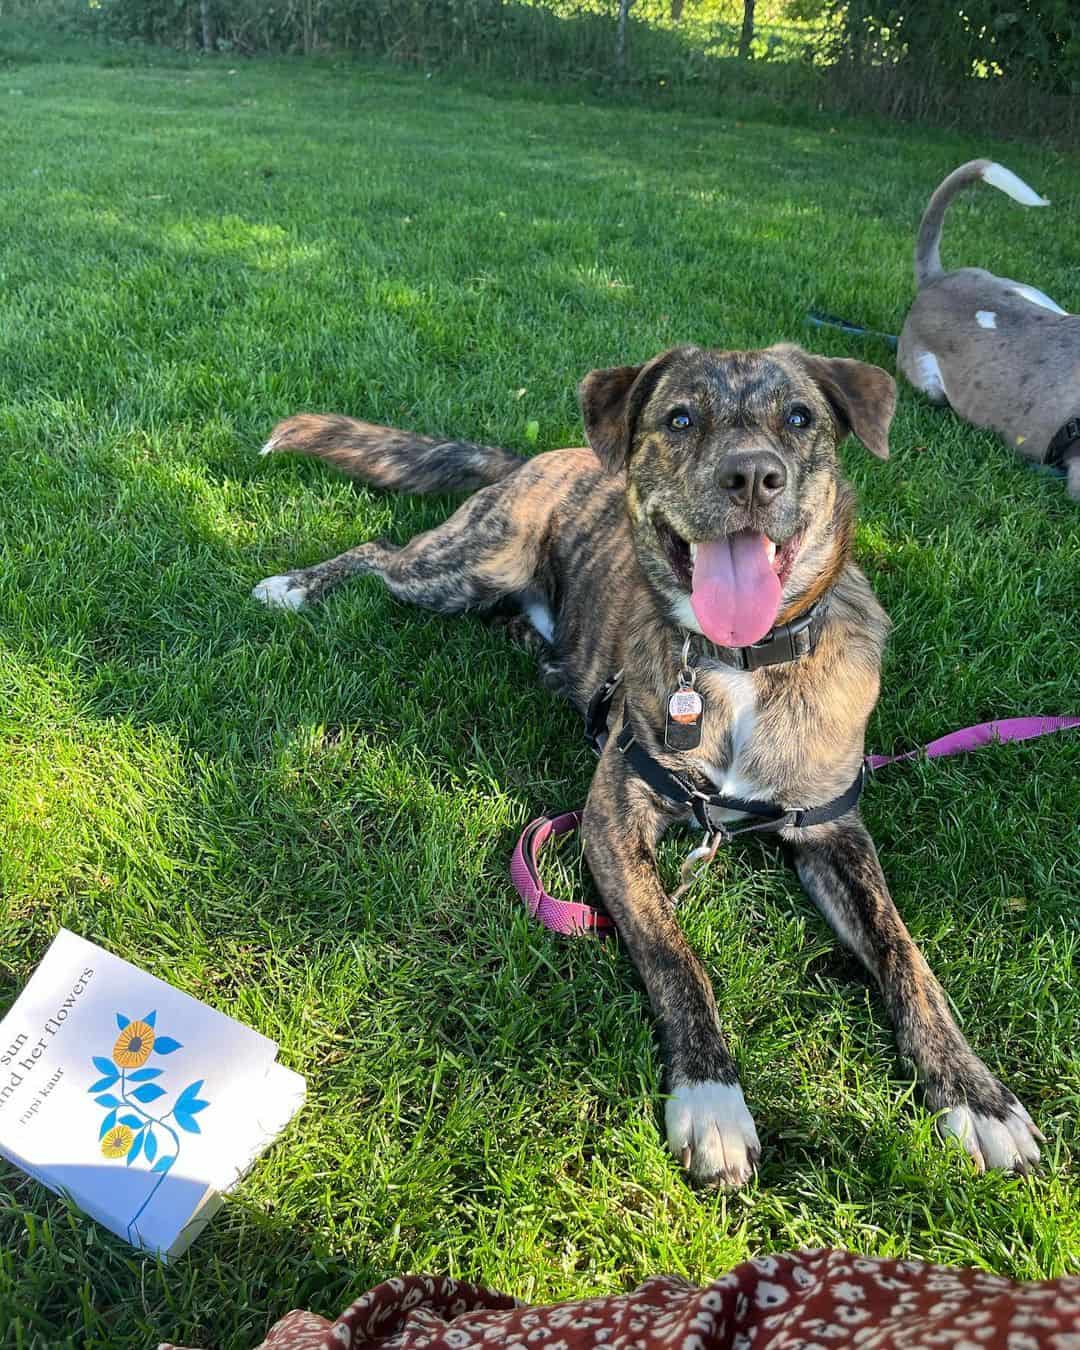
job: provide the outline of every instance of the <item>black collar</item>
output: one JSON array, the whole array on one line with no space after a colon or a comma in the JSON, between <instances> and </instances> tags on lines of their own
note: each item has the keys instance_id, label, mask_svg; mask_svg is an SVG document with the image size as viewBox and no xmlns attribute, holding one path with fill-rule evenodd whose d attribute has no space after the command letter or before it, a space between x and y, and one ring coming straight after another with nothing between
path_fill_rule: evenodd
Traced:
<instances>
[{"instance_id":1,"label":"black collar","mask_svg":"<svg viewBox=\"0 0 1080 1350\"><path fill-rule=\"evenodd\" d=\"M761 639L752 645L736 648L722 647L702 638L699 643L704 655L710 656L736 670L751 671L797 660L813 652L820 637L828 612L828 597L824 596L793 620L773 628Z\"/></svg>"},{"instance_id":2,"label":"black collar","mask_svg":"<svg viewBox=\"0 0 1080 1350\"><path fill-rule=\"evenodd\" d=\"M1080 441L1080 417L1074 417L1064 424L1052 438L1043 456L1042 464L1053 467L1060 467L1066 453L1074 443Z\"/></svg>"},{"instance_id":3,"label":"black collar","mask_svg":"<svg viewBox=\"0 0 1080 1350\"><path fill-rule=\"evenodd\" d=\"M829 609L829 599L827 593L800 615L786 624L775 627L758 643L735 649L718 646L692 634L690 639L699 643L704 653L738 670L751 671L800 659L810 654L817 645ZM585 740L599 755L607 732L609 710L615 694L622 682L623 674L621 669L594 692L587 707L585 718Z\"/></svg>"}]
</instances>

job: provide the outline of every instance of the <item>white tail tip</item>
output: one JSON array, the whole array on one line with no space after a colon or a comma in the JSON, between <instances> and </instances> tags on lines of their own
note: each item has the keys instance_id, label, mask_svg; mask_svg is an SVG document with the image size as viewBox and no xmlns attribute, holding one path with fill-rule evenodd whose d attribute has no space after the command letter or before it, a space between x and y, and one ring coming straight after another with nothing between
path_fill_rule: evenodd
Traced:
<instances>
[{"instance_id":1,"label":"white tail tip","mask_svg":"<svg viewBox=\"0 0 1080 1350\"><path fill-rule=\"evenodd\" d=\"M1036 192L1005 166L995 162L982 171L981 177L984 182L999 189L1021 204L1028 206L1048 206L1051 202Z\"/></svg>"},{"instance_id":2,"label":"white tail tip","mask_svg":"<svg viewBox=\"0 0 1080 1350\"><path fill-rule=\"evenodd\" d=\"M274 443L272 439L263 445L259 452L259 456L265 456L273 452L274 448Z\"/></svg>"}]
</instances>

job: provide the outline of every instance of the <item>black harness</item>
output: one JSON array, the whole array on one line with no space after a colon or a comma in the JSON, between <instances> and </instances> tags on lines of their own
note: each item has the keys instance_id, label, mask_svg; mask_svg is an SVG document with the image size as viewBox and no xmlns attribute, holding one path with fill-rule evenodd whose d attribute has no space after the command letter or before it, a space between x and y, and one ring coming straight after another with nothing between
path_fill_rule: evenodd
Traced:
<instances>
[{"instance_id":1,"label":"black harness","mask_svg":"<svg viewBox=\"0 0 1080 1350\"><path fill-rule=\"evenodd\" d=\"M630 708L624 706L623 723L615 745L633 771L657 793L680 806L689 806L699 825L709 834L724 839L748 832L769 832L789 828L803 828L836 819L847 813L859 801L865 778L865 764L861 764L855 780L842 794L815 808L786 809L770 802L740 799L702 790L685 777L659 763L637 740ZM751 671L800 659L815 650L829 608L825 598L789 623L777 626L754 645L731 650L702 640L703 652L736 670ZM597 754L601 753L607 735L610 706L624 676L621 670L594 693L588 705L585 721L585 739ZM752 819L732 826L713 813L740 812Z\"/></svg>"},{"instance_id":2,"label":"black harness","mask_svg":"<svg viewBox=\"0 0 1080 1350\"><path fill-rule=\"evenodd\" d=\"M1080 441L1080 416L1071 419L1063 425L1051 440L1043 457L1042 463L1046 466L1060 469L1066 453L1076 442Z\"/></svg>"}]
</instances>

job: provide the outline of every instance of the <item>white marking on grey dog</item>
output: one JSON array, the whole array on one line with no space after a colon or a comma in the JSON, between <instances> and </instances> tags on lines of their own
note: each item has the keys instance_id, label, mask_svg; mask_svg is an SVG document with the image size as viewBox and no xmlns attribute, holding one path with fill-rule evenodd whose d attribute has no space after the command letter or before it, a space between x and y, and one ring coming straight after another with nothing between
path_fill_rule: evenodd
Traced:
<instances>
[{"instance_id":1,"label":"white marking on grey dog","mask_svg":"<svg viewBox=\"0 0 1080 1350\"><path fill-rule=\"evenodd\" d=\"M1001 164L994 162L982 171L981 177L984 182L1001 190L1018 202L1027 206L1049 206L1049 200L1041 196L1014 173Z\"/></svg>"},{"instance_id":2,"label":"white marking on grey dog","mask_svg":"<svg viewBox=\"0 0 1080 1350\"><path fill-rule=\"evenodd\" d=\"M976 320L980 327L987 329L996 329L996 313L992 311L978 310L975 315Z\"/></svg>"},{"instance_id":3,"label":"white marking on grey dog","mask_svg":"<svg viewBox=\"0 0 1080 1350\"><path fill-rule=\"evenodd\" d=\"M922 351L915 356L915 378L912 382L931 399L944 400L948 398L938 360L932 352Z\"/></svg>"},{"instance_id":4,"label":"white marking on grey dog","mask_svg":"<svg viewBox=\"0 0 1080 1350\"><path fill-rule=\"evenodd\" d=\"M544 640L550 643L553 639L554 629L554 617L549 607L541 601L533 601L526 604L525 612L530 622L534 628Z\"/></svg>"},{"instance_id":5,"label":"white marking on grey dog","mask_svg":"<svg viewBox=\"0 0 1080 1350\"><path fill-rule=\"evenodd\" d=\"M290 573L268 577L253 588L251 594L253 598L260 601L269 607L296 610L304 606L307 593L306 588L298 584Z\"/></svg>"},{"instance_id":6,"label":"white marking on grey dog","mask_svg":"<svg viewBox=\"0 0 1080 1350\"><path fill-rule=\"evenodd\" d=\"M1015 294L1039 306L1059 315L1065 316L1069 313L1039 289L1023 283L1017 283L1012 289Z\"/></svg>"},{"instance_id":7,"label":"white marking on grey dog","mask_svg":"<svg viewBox=\"0 0 1080 1350\"><path fill-rule=\"evenodd\" d=\"M1039 1161L1040 1151L1032 1132L1031 1118L1023 1107L1018 1104L1009 1111L1005 1121L984 1115L966 1106L953 1107L940 1121L939 1126L943 1135L956 1140L973 1159L979 1172L988 1169L1009 1170L1019 1166L1029 1166Z\"/></svg>"},{"instance_id":8,"label":"white marking on grey dog","mask_svg":"<svg viewBox=\"0 0 1080 1350\"><path fill-rule=\"evenodd\" d=\"M754 1122L747 1108L740 1085L709 1081L695 1084L683 1084L676 1088L666 1103L665 1118L668 1144L675 1157L681 1160L685 1149L692 1149L691 1175L704 1179L720 1176L732 1184L740 1185L750 1179L760 1145Z\"/></svg>"}]
</instances>

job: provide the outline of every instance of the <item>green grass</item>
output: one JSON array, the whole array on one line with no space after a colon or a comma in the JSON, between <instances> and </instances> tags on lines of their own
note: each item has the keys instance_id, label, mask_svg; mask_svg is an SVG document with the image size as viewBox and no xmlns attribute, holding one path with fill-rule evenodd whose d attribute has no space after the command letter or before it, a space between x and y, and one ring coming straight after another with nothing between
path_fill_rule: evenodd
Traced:
<instances>
[{"instance_id":1,"label":"green grass","mask_svg":"<svg viewBox=\"0 0 1080 1350\"><path fill-rule=\"evenodd\" d=\"M247 599L255 581L385 532L399 539L442 518L450 503L376 497L309 463L259 460L255 452L275 418L298 409L332 410L527 448L526 423L539 422L538 449L581 442L573 386L590 366L639 360L678 340L739 347L786 339L891 363L887 349L802 327L811 304L896 332L909 297L912 234L927 193L953 164L991 152L1055 201L1050 212L1025 212L989 189L967 196L948 221L944 254L1024 278L1076 308L1080 158L811 117L794 124L670 113L479 89L364 65L52 62L0 66L0 522L1 1007L7 1008L62 923L280 1041L282 1060L308 1076L310 1104L185 1257L168 1270L144 1260L6 1166L0 1169L0 1344L248 1346L293 1305L334 1313L352 1293L401 1270L449 1270L537 1300L622 1289L659 1270L705 1279L749 1254L811 1242L971 1263L1027 1278L1079 1267L1077 948L1079 737L892 770L869 788L864 807L897 899L975 1046L1032 1110L1051 1140L1038 1177L976 1176L937 1145L875 996L773 855L756 843L726 851L684 910L686 927L709 967L765 1148L759 1181L737 1197L693 1195L658 1134L658 1060L643 991L616 944L559 941L525 920L505 868L518 828L536 812L581 801L593 766L574 716L535 683L530 658L475 621L448 621L394 604L376 583L355 583L310 617L269 613ZM863 502L856 550L896 625L870 746L907 746L992 715L1078 711L1079 510L1052 481L902 387L889 464L844 450ZM680 837L662 855L671 880L687 842ZM571 848L561 884L582 885Z\"/></svg>"}]
</instances>

